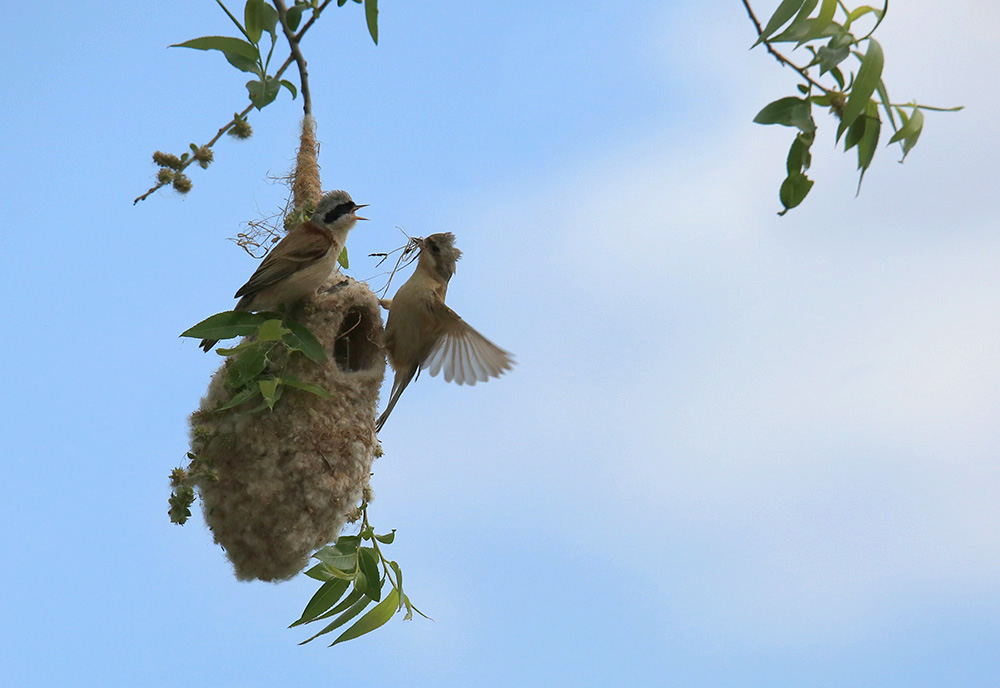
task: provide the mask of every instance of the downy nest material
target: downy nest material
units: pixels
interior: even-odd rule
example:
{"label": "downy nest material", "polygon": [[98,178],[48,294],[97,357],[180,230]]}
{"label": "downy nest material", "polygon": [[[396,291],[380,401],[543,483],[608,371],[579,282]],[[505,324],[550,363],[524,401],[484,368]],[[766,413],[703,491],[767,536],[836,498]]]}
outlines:
{"label": "downy nest material", "polygon": [[[230,397],[223,384],[228,361],[214,375],[198,412],[191,416],[192,451],[213,468],[219,479],[198,484],[204,516],[216,542],[224,548],[238,579],[273,581],[289,579],[302,570],[315,550],[335,539],[349,517],[356,513],[361,498],[370,494],[369,475],[377,444],[373,420],[385,369],[382,347],[383,327],[377,298],[364,284],[337,273],[313,296],[289,315],[316,335],[328,354],[327,364],[317,364],[300,355],[293,355],[282,373],[331,392],[331,400],[297,389],[287,387],[273,409],[249,413],[255,402],[223,412],[211,412]],[[206,443],[196,438],[212,436]]]}

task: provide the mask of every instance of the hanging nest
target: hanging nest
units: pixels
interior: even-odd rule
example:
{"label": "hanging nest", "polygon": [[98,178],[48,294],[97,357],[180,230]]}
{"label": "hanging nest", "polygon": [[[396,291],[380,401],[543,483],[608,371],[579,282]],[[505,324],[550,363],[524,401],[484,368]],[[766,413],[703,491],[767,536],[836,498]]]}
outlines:
{"label": "hanging nest", "polygon": [[305,567],[312,552],[335,539],[346,522],[356,517],[359,503],[370,496],[369,476],[378,446],[373,421],[386,366],[382,351],[383,327],[377,297],[363,284],[336,272],[317,294],[298,306],[289,316],[311,330],[327,352],[328,362],[320,365],[299,354],[292,354],[278,373],[324,389],[333,396],[328,399],[297,388],[287,388],[272,410],[260,409],[255,401],[223,411],[214,411],[232,396],[224,384],[230,358],[215,373],[198,411],[191,415],[192,454],[212,471],[196,483],[207,525],[233,565],[238,579],[273,581],[290,579]]}

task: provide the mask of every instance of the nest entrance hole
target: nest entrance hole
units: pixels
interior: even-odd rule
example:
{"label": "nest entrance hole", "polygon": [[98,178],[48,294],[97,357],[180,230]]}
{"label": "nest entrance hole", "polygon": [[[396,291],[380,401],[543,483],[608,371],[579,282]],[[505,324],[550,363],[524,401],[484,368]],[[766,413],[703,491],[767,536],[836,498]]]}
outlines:
{"label": "nest entrance hole", "polygon": [[375,343],[377,334],[376,319],[369,308],[361,306],[352,306],[345,314],[333,346],[333,359],[340,370],[347,372],[354,372],[371,368],[378,362],[381,352],[379,346]]}

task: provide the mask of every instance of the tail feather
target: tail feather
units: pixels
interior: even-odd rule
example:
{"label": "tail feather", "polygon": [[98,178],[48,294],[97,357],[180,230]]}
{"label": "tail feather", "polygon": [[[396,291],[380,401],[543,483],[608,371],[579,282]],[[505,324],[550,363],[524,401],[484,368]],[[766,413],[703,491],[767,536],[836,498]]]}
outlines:
{"label": "tail feather", "polygon": [[376,432],[380,432],[386,421],[401,395],[412,379],[417,371],[417,367],[415,365],[411,370],[405,371],[397,371],[394,382],[389,402],[386,408],[376,421]]}

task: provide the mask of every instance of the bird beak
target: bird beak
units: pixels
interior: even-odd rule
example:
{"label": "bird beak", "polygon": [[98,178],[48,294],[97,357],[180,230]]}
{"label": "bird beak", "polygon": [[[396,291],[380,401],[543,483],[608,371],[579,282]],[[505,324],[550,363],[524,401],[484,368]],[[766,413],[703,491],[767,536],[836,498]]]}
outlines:
{"label": "bird beak", "polygon": [[[355,214],[357,212],[356,211],[362,208],[366,207],[370,204],[362,204],[360,205],[356,205],[354,209]],[[367,218],[355,215],[355,219],[358,220],[369,220],[369,218]]]}

